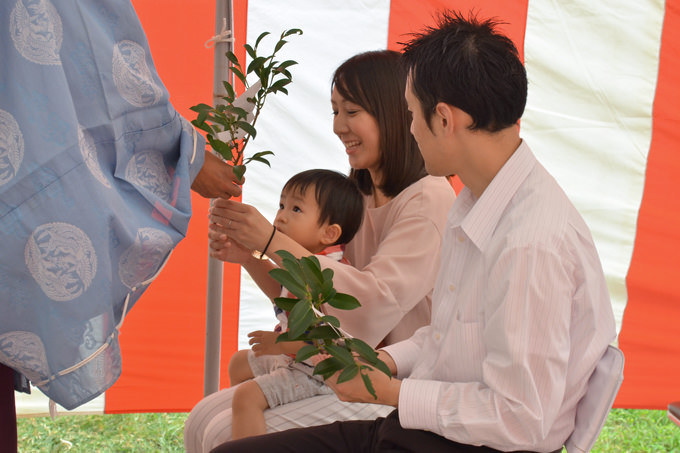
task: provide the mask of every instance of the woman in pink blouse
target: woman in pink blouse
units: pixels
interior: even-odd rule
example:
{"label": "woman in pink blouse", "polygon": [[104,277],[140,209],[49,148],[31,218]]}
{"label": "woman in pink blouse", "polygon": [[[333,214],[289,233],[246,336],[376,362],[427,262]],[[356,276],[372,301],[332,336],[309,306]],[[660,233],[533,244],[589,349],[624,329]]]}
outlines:
{"label": "woman in pink blouse", "polygon": [[[339,319],[344,330],[373,346],[388,345],[410,337],[414,331],[430,322],[431,294],[438,268],[442,233],[448,211],[456,195],[446,179],[427,176],[419,150],[409,131],[410,117],[404,98],[406,75],[400,63],[400,53],[392,51],[376,51],[359,54],[349,59],[336,70],[333,80],[331,100],[334,117],[333,130],[345,146],[351,168],[350,177],[356,181],[365,197],[365,212],[359,232],[346,246],[345,255],[351,265],[320,257],[321,265],[334,270],[334,286],[338,291],[354,295],[363,304],[359,309],[348,311],[325,308]],[[282,233],[274,230],[270,222],[253,207],[242,203],[221,199],[216,201],[211,211],[211,256],[222,260],[239,262],[255,281],[267,274],[276,264],[251,257],[242,262],[233,258],[244,253],[232,253],[235,249],[262,250],[269,240],[268,255],[280,266],[280,259],[273,251],[286,250],[297,257],[310,256],[310,252]],[[266,410],[268,432],[329,423],[338,420],[367,419],[389,414],[391,407],[372,404],[340,402],[335,395],[324,395]],[[231,405],[233,387],[206,397],[192,411],[185,424],[185,446],[188,452],[208,451],[231,437]]]}

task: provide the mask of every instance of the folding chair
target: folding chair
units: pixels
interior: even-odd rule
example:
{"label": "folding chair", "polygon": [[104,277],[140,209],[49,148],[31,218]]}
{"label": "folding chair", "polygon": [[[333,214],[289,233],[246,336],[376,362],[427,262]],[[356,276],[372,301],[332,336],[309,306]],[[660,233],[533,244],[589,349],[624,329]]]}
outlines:
{"label": "folding chair", "polygon": [[680,426],[680,401],[675,401],[677,402],[669,403],[668,407],[668,411],[667,414],[669,419],[679,426]]}
{"label": "folding chair", "polygon": [[588,382],[588,386],[585,394],[578,403],[574,430],[565,443],[566,448],[568,453],[589,452],[595,443],[604,425],[610,410],[623,380],[624,357],[622,351],[616,347],[610,345],[598,363]]}

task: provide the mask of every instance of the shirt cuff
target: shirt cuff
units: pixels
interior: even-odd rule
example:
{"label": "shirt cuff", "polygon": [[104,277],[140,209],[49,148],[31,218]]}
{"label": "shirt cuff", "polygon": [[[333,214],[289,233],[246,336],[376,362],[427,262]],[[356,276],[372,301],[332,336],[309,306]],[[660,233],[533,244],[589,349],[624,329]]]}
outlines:
{"label": "shirt cuff", "polygon": [[404,379],[401,384],[399,397],[398,410],[399,418],[401,426],[406,429],[415,429],[426,430],[441,435],[442,433],[439,425],[438,412],[437,410],[441,383],[437,381],[410,379]]}
{"label": "shirt cuff", "polygon": [[420,347],[415,343],[409,340],[405,340],[394,344],[380,348],[388,353],[395,363],[397,368],[396,378],[402,379],[409,376],[417,359],[418,359],[421,352]]}

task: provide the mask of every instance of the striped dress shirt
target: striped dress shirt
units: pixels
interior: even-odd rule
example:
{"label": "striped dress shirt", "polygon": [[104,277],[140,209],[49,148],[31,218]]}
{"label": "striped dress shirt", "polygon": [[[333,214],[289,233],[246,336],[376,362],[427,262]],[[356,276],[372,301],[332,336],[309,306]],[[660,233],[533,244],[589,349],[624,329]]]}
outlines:
{"label": "striped dress shirt", "polygon": [[502,450],[552,451],[560,447],[574,428],[576,404],[585,392],[588,378],[607,346],[615,337],[615,324],[604,274],[588,227],[556,182],[536,159],[524,140],[478,199],[465,187],[450,210],[443,241],[440,270],[433,294],[432,325],[419,329],[411,339],[384,348],[397,363],[399,378],[403,378],[399,400],[399,417],[403,427],[429,430],[461,443],[487,446]]}

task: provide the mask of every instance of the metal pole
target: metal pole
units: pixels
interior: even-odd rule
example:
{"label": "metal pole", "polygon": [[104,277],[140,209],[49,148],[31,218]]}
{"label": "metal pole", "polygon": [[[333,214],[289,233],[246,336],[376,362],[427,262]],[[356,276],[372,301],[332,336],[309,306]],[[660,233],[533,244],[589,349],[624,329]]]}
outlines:
{"label": "metal pole", "polygon": [[[219,390],[220,378],[222,315],[223,263],[216,259],[209,257],[208,267],[206,325],[205,359],[204,378],[204,397]],[[213,105],[217,104],[219,96],[223,96],[225,92],[222,82],[228,78],[228,69],[227,60],[225,55],[227,51],[232,50],[232,42],[216,42],[214,48],[214,58]],[[216,36],[221,33],[225,19],[227,30],[233,30],[232,11],[232,0],[216,0],[215,31]]]}

